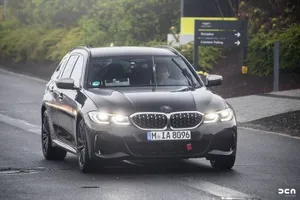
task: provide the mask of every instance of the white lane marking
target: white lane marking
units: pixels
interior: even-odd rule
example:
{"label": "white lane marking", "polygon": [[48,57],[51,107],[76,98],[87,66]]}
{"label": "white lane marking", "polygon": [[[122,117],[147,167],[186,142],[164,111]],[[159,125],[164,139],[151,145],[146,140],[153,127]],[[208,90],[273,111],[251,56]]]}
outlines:
{"label": "white lane marking", "polygon": [[261,134],[265,133],[270,134],[274,134],[280,136],[286,137],[294,139],[300,139],[300,137],[296,136],[287,135],[287,134],[280,133],[269,131],[252,128],[239,126],[238,125],[238,129],[250,130],[253,131],[257,132]]}
{"label": "white lane marking", "polygon": [[238,200],[243,199],[254,199],[258,200],[259,199],[258,197],[254,197],[244,193],[228,188],[215,184],[208,182],[200,180],[196,180],[191,178],[184,178],[183,180],[179,180],[180,183],[182,184],[198,190],[202,191],[206,193],[211,194],[221,199],[234,199]]}
{"label": "white lane marking", "polygon": [[36,125],[31,124],[23,120],[10,117],[6,115],[0,114],[0,121],[10,125],[24,130],[30,132],[40,135],[41,133],[41,127]]}
{"label": "white lane marking", "polygon": [[21,74],[6,70],[2,68],[0,68],[0,72],[2,72],[17,76],[33,80],[43,83],[47,83],[48,82],[44,80],[39,78],[34,77],[27,75]]}

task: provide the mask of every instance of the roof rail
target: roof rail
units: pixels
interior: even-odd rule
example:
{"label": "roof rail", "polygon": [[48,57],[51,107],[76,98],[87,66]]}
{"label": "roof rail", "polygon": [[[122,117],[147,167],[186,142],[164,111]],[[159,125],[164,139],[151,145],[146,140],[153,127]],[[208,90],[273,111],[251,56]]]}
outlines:
{"label": "roof rail", "polygon": [[177,51],[174,47],[166,45],[157,45],[154,47],[158,48],[162,48],[167,49],[174,53],[178,55],[181,55],[179,51]]}
{"label": "roof rail", "polygon": [[81,49],[87,51],[89,55],[91,55],[91,51],[90,50],[91,46],[77,46],[69,50],[72,51],[76,49]]}
{"label": "roof rail", "polygon": [[75,49],[81,49],[85,50],[89,52],[91,47],[92,46],[77,46],[69,50],[71,51]]}

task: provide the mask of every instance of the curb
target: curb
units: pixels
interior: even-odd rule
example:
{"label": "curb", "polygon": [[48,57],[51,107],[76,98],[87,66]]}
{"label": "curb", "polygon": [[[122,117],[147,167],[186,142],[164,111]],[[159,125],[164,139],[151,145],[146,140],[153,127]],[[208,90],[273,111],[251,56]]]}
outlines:
{"label": "curb", "polygon": [[40,78],[35,77],[31,76],[18,73],[11,71],[1,68],[1,65],[0,67],[0,71],[6,73],[13,75],[15,75],[21,77],[26,78],[37,81],[43,83],[47,83],[47,81]]}
{"label": "curb", "polygon": [[238,128],[246,130],[249,130],[261,133],[261,134],[265,134],[264,133],[276,135],[290,138],[295,139],[296,139],[300,140],[300,137],[298,136],[292,136],[287,134],[275,132],[263,130],[259,129],[251,128],[243,126],[238,126]]}

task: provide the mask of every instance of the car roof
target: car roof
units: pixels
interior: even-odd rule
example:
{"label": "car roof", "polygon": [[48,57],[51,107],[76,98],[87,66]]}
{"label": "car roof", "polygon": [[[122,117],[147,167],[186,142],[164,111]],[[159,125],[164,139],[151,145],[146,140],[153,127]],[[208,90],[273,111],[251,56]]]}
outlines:
{"label": "car roof", "polygon": [[148,47],[127,46],[122,46],[120,47],[103,47],[89,48],[91,53],[91,56],[94,57],[100,57],[119,56],[167,56],[177,56],[173,52],[167,49],[162,48]]}

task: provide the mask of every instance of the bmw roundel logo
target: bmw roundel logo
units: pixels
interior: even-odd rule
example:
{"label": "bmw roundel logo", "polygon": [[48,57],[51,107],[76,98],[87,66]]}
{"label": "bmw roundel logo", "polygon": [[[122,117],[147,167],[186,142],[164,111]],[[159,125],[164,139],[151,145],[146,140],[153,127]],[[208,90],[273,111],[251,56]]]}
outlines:
{"label": "bmw roundel logo", "polygon": [[164,112],[168,113],[172,111],[172,108],[169,106],[163,105],[165,106],[161,106],[160,109],[163,113]]}

